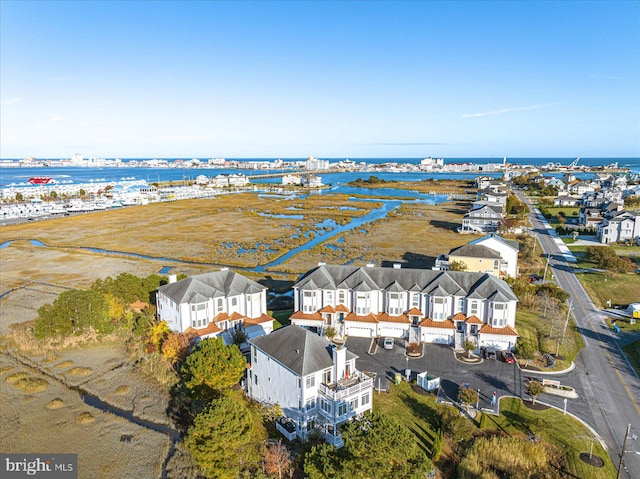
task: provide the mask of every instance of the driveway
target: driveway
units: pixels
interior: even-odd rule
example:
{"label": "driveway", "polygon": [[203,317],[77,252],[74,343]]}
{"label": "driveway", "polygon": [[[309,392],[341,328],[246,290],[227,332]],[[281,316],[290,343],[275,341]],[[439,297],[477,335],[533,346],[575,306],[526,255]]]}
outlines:
{"label": "driveway", "polygon": [[377,376],[374,387],[387,391],[397,372],[404,376],[407,365],[411,371],[411,379],[415,379],[418,373],[427,372],[432,376],[441,378],[440,400],[451,401],[456,400],[458,388],[462,384],[467,383],[472,387],[480,390],[480,408],[494,410],[490,403],[492,392],[496,392],[498,397],[505,395],[521,396],[523,392],[523,382],[525,377],[515,364],[508,364],[498,360],[485,360],[481,363],[469,364],[456,360],[452,349],[448,346],[433,344],[424,344],[424,355],[420,358],[408,358],[405,354],[405,341],[396,339],[393,350],[385,350],[382,346],[382,339],[378,339],[378,346],[374,354],[369,354],[371,339],[363,338],[348,338],[346,348],[360,357],[356,362],[357,368],[362,371],[375,372]]}

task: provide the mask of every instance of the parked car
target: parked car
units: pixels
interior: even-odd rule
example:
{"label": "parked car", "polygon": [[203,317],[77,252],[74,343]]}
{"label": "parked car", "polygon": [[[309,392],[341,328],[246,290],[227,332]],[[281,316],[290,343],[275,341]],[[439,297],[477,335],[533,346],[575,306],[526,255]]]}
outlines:
{"label": "parked car", "polygon": [[383,341],[383,345],[384,349],[388,349],[389,350],[393,349],[394,345],[394,339],[389,337],[385,337]]}
{"label": "parked car", "polygon": [[487,348],[483,348],[483,357],[486,359],[495,359],[497,358],[496,351],[494,348],[489,347]]}
{"label": "parked car", "polygon": [[506,351],[502,351],[501,355],[504,362],[509,363],[515,363],[515,357],[513,354],[513,353]]}

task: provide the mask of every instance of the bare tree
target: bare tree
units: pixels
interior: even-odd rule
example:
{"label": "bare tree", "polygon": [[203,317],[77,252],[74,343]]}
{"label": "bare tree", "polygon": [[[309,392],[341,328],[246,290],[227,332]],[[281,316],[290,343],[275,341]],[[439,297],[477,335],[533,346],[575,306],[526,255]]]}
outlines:
{"label": "bare tree", "polygon": [[280,439],[267,447],[265,453],[262,464],[264,472],[271,477],[275,477],[279,479],[287,478],[291,478],[293,474],[293,460],[290,452]]}

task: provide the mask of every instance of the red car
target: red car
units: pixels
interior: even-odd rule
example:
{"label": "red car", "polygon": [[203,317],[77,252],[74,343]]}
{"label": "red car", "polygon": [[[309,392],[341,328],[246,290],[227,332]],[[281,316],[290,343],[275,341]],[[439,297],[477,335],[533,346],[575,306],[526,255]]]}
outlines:
{"label": "red car", "polygon": [[512,352],[504,351],[501,354],[503,361],[507,363],[515,363],[515,357]]}

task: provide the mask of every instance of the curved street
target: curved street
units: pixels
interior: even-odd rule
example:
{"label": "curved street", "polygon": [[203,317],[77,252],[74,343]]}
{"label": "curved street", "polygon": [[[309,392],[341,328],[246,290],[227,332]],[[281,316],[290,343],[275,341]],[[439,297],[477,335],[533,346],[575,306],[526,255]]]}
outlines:
{"label": "curved street", "polygon": [[[621,348],[624,338],[610,330],[604,320],[604,316],[589,297],[558,247],[557,234],[538,218],[530,200],[518,191],[517,196],[528,205],[531,211],[530,218],[534,235],[538,238],[544,253],[550,255],[548,277],[553,274],[559,286],[569,294],[573,301],[573,310],[575,321],[584,341],[585,346],[576,359],[576,367],[568,383],[579,391],[580,399],[568,402],[567,410],[584,420],[598,432],[604,441],[614,465],[618,467],[627,425],[631,427],[624,460],[625,465],[619,477],[630,479],[640,477],[640,393],[640,379],[629,363]],[[577,380],[577,384],[570,383]]]}

